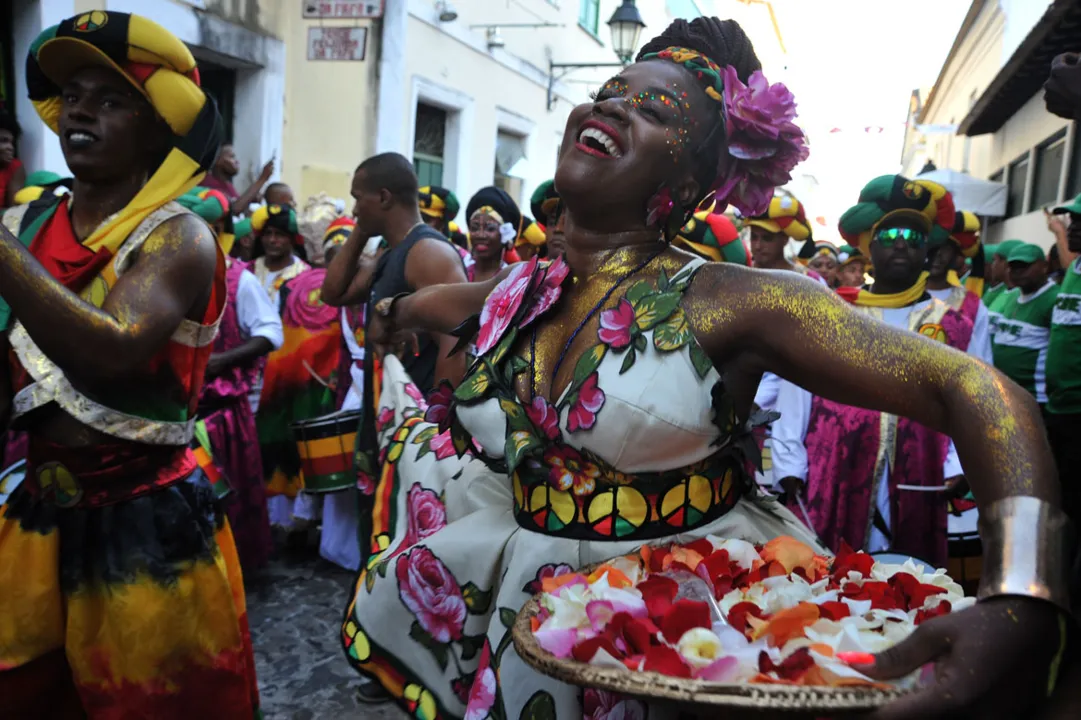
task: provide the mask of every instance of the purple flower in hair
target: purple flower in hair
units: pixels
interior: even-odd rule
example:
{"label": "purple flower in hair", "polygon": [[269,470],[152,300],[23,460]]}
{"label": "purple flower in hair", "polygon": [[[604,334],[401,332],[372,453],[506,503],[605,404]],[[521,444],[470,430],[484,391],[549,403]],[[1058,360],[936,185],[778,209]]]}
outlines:
{"label": "purple flower in hair", "polygon": [[796,106],[793,94],[781,83],[770,85],[761,71],[754,72],[746,85],[741,82],[734,67],[729,66],[722,69],[727,140],[727,154],[721,157],[715,189],[718,202],[734,204],[745,216],[765,213],[775,188],[788,182],[796,165],[807,158],[809,153],[802,130],[793,122],[796,116]]}

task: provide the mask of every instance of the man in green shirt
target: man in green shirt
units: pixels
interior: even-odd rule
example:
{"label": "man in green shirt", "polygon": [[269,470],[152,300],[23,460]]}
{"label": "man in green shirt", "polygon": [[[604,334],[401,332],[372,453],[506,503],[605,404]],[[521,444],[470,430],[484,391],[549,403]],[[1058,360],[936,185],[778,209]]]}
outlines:
{"label": "man in green shirt", "polygon": [[1043,249],[1034,244],[1020,243],[1013,246],[1007,258],[1010,282],[1016,287],[999,296],[994,303],[997,318],[992,341],[994,366],[1031,393],[1042,407],[1047,403],[1046,367],[1052,316],[1059,288],[1048,279],[1047,261]]}
{"label": "man in green shirt", "polygon": [[1006,258],[1012,249],[1023,242],[1012,238],[997,245],[989,245],[984,247],[984,255],[988,268],[988,285],[982,296],[984,303],[989,309],[997,298],[1012,287],[1009,281],[1009,270]]}
{"label": "man in green shirt", "polygon": [[[1076,527],[1081,520],[1081,257],[1077,257],[1066,269],[1052,316],[1050,338],[1047,360],[1047,383],[1048,399],[1045,418],[1063,489],[1063,507],[1073,520]],[[1069,251],[1081,253],[1081,195],[1069,204],[1054,208],[1054,214],[1068,214],[1067,243]]]}

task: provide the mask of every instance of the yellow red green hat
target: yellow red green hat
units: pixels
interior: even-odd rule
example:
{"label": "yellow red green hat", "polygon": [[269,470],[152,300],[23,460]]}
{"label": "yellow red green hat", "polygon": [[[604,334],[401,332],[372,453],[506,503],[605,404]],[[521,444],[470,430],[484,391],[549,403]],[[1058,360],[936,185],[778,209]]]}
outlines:
{"label": "yellow red green hat", "polygon": [[93,232],[82,244],[94,252],[105,249],[113,253],[143,219],[163,204],[182,195],[196,186],[216,157],[222,138],[222,123],[213,100],[201,89],[197,63],[185,43],[160,25],[142,16],[112,11],[95,10],[78,14],[42,31],[31,44],[26,66],[27,92],[36,111],[48,127],[56,133],[62,108],[61,87],[74,73],[87,67],[100,66],[116,71],[141,93],[172,132],[172,146],[162,163],[132,201]]}
{"label": "yellow red green hat", "polygon": [[698,209],[680,230],[673,240],[673,245],[686,249],[708,260],[716,262],[730,262],[748,266],[750,262],[750,254],[740,239],[739,232],[731,220],[723,214],[715,212],[716,203],[712,201]]}
{"label": "yellow red green hat", "polygon": [[530,202],[530,209],[536,221],[542,224],[548,223],[550,216],[556,213],[561,201],[560,197],[554,186],[554,180],[547,180],[539,185],[532,195]]}
{"label": "yellow red green hat", "polygon": [[418,202],[421,213],[427,216],[441,218],[445,221],[449,221],[455,218],[460,208],[460,203],[453,192],[440,186],[425,186],[418,189]]}
{"label": "yellow red green hat", "polygon": [[981,252],[979,235],[981,226],[978,216],[968,211],[957,211],[950,238],[959,248],[965,258],[971,259]]}
{"label": "yellow red green hat", "polygon": [[258,238],[268,228],[273,228],[289,234],[293,235],[295,245],[303,247],[303,237],[299,232],[295,210],[289,206],[273,204],[259,207],[251,216],[251,229]]}
{"label": "yellow red green hat", "polygon": [[955,220],[955,212],[952,197],[942,186],[925,180],[913,181],[900,175],[884,175],[871,180],[861,191],[858,202],[843,214],[839,222],[840,235],[850,244],[858,247],[863,254],[870,256],[870,242],[875,230],[883,221],[904,216],[916,221],[928,234],[930,246],[937,246],[947,241]]}
{"label": "yellow red green hat", "polygon": [[332,247],[343,246],[352,233],[356,223],[352,217],[344,216],[335,219],[328,225],[323,235],[323,247],[324,251]]}
{"label": "yellow red green hat", "polygon": [[843,267],[854,262],[862,262],[869,266],[869,259],[860,252],[859,248],[853,246],[848,244],[844,244],[838,248],[838,261],[841,267]]}
{"label": "yellow red green hat", "polygon": [[185,207],[211,224],[216,222],[230,211],[230,203],[223,193],[214,189],[203,187],[197,187],[188,193],[177,198],[177,202]]}
{"label": "yellow red green hat", "polygon": [[745,226],[759,227],[769,232],[774,233],[782,232],[791,239],[797,241],[802,241],[812,238],[812,229],[807,219],[804,206],[794,196],[786,195],[775,195],[770,202],[766,214],[752,217],[745,221]]}

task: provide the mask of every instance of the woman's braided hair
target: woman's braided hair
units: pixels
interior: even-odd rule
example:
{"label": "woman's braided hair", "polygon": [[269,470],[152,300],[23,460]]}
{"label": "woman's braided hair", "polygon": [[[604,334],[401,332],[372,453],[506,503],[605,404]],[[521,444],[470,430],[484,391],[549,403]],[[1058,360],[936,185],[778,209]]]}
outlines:
{"label": "woman's braided hair", "polygon": [[[680,47],[692,49],[706,56],[721,67],[732,66],[742,82],[747,83],[752,73],[761,69],[761,64],[756,55],[751,40],[735,20],[723,20],[713,17],[699,17],[689,22],[683,19],[674,20],[662,33],[647,42],[637,53],[636,62],[641,61],[644,56],[659,52],[671,47]],[[709,130],[706,144],[694,154],[698,159],[694,175],[704,195],[717,177],[719,157],[722,145],[726,140],[721,123],[721,117],[719,113],[713,115],[716,125]]]}

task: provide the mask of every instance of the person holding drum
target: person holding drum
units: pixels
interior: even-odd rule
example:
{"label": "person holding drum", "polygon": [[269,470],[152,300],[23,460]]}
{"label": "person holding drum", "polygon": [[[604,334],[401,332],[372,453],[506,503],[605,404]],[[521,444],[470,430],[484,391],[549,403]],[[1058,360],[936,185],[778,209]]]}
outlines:
{"label": "person holding drum", "polygon": [[[537,674],[518,657],[508,637],[516,612],[546,579],[632,551],[641,545],[713,535],[762,542],[783,534],[813,542],[790,511],[750,489],[745,464],[755,451],[747,421],[758,379],[767,369],[836,402],[860,402],[878,411],[907,416],[954,438],[981,506],[986,571],[975,607],[922,624],[912,637],[860,668],[878,678],[897,677],[934,663],[934,681],[876,713],[875,719],[1024,716],[1053,690],[1072,624],[1064,575],[1065,521],[1038,411],[1028,394],[994,370],[928,337],[876,321],[821,285],[791,272],[771,272],[703,261],[668,244],[707,193],[749,215],[758,214],[807,153],[790,92],[762,78],[750,41],[736,22],[699,18],[675,22],[569,117],[555,178],[565,209],[565,262],[517,264],[485,283],[433,287],[376,302],[368,330],[369,348],[388,345],[401,330],[476,331],[478,358],[447,404],[437,403],[421,418],[398,359],[386,356],[380,414],[385,461],[371,537],[376,553],[361,573],[342,626],[343,648],[354,667],[382,684],[400,705],[426,717],[520,717],[548,707],[548,717],[582,718],[581,690]],[[876,270],[913,266],[929,226],[920,205],[886,223],[876,201],[893,197],[893,180],[863,199],[875,205],[860,232],[880,224]],[[896,192],[927,202],[927,191],[898,180]],[[669,717],[667,708],[650,705],[650,719]]]}
{"label": "person holding drum", "polygon": [[241,573],[229,525],[189,447],[201,388],[226,297],[225,260],[209,227],[173,200],[200,181],[216,155],[223,131],[213,99],[201,89],[195,60],[181,39],[143,16],[93,10],[46,29],[32,42],[26,68],[28,92],[44,124],[55,133],[74,179],[73,194],[9,210],[0,235],[0,286],[16,320],[3,359],[2,417],[29,432],[25,478],[0,507],[0,715],[15,718],[133,717],[146,718],[253,718],[260,714]]}

